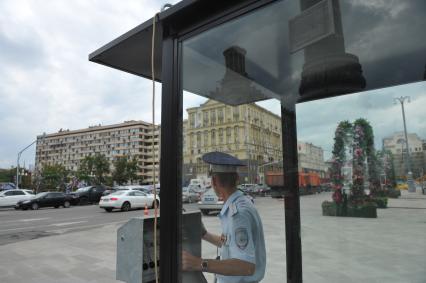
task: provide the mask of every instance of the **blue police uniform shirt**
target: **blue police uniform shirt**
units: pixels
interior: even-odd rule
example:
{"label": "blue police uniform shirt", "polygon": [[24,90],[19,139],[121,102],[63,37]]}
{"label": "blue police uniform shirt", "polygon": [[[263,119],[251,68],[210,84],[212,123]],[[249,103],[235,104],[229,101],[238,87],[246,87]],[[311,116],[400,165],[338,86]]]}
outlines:
{"label": "blue police uniform shirt", "polygon": [[228,259],[237,259],[249,262],[255,264],[255,273],[251,276],[231,276],[217,275],[218,283],[229,283],[258,282],[263,279],[265,273],[266,259],[265,243],[264,238],[262,222],[251,200],[245,196],[241,191],[237,190],[228,198],[219,215],[222,227],[222,233],[223,241],[221,249],[221,260]]}

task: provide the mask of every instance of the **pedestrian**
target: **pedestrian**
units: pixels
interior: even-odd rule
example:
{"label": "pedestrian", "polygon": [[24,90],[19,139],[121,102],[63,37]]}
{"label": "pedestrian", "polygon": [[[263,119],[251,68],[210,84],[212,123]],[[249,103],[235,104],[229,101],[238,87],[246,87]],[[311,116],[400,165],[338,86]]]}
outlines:
{"label": "pedestrian", "polygon": [[222,228],[222,235],[216,235],[206,231],[203,224],[202,235],[202,239],[220,248],[220,258],[216,259],[203,259],[195,256],[184,250],[182,253],[182,269],[185,271],[198,271],[214,273],[218,283],[239,283],[248,282],[253,283],[260,282],[263,278],[265,273],[266,259],[265,245],[262,222],[254,205],[241,191],[237,190],[238,178],[237,168],[245,165],[242,161],[228,154],[217,152],[211,152],[203,155],[203,160],[210,165],[210,172],[212,180],[212,186],[218,196],[223,198],[224,204],[219,216]]}

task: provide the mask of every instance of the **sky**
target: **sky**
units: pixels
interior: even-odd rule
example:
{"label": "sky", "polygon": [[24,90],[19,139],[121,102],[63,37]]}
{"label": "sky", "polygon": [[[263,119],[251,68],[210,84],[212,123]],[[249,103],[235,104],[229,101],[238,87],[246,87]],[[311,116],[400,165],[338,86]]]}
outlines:
{"label": "sky", "polygon": [[[151,121],[151,81],[88,61],[88,55],[95,50],[148,19],[159,10],[165,1],[143,0],[126,0],[122,1],[110,0],[1,0],[0,5],[0,168],[7,168],[16,165],[17,153],[35,140],[37,135],[56,132],[60,129],[68,129],[73,130],[99,124],[106,125],[131,120]],[[331,150],[335,127],[342,120],[353,120],[360,117],[367,118],[372,124],[376,140],[376,146],[380,146],[383,137],[402,130],[401,107],[393,104],[392,97],[410,95],[412,99],[406,106],[407,123],[408,131],[416,133],[422,138],[426,139],[426,83],[417,83],[404,86],[389,88],[320,101],[308,102],[297,106],[298,128],[299,140],[311,142],[324,148],[326,156]],[[198,96],[187,94],[184,97],[184,108],[198,105],[206,100]],[[35,145],[22,154],[21,164],[34,164]],[[161,85],[157,83],[156,122],[160,122],[161,96]],[[279,103],[275,101],[267,101],[259,104],[276,113],[280,113]],[[167,1],[172,4],[178,1]]]}
{"label": "sky", "polygon": [[[89,54],[115,38],[148,19],[160,10],[165,1],[131,0],[120,1],[112,0],[75,0],[71,1],[59,0],[1,0],[0,5],[0,169],[16,165],[17,153],[35,140],[37,135],[56,132],[60,129],[76,129],[85,128],[91,125],[119,123],[128,120],[140,120],[151,121],[151,82],[147,80],[88,61]],[[34,164],[35,145],[24,152],[21,159],[21,164]],[[161,98],[157,95],[156,106],[160,109]],[[158,109],[156,121],[160,121],[160,113]],[[168,0],[167,4],[178,2]],[[161,91],[159,83],[157,94]]]}
{"label": "sky", "polygon": [[307,141],[320,146],[324,149],[324,154],[326,159],[330,159],[334,141],[333,141],[335,130],[339,122],[346,120],[353,122],[359,118],[364,118],[368,120],[372,126],[375,139],[375,146],[376,150],[382,148],[382,139],[395,133],[403,131],[403,124],[401,104],[399,102],[395,103],[395,98],[403,96],[410,96],[410,103],[406,100],[404,103],[406,123],[408,133],[415,133],[422,139],[426,139],[426,82],[419,82],[407,85],[397,86],[376,90],[369,91],[332,98],[299,104],[296,108],[297,116],[297,128],[299,140]]}

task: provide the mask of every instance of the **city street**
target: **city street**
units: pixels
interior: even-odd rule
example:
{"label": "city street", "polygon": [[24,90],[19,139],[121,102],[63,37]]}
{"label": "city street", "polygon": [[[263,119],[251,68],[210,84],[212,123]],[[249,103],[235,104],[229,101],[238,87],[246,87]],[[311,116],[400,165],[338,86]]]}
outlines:
{"label": "city street", "polygon": [[[418,193],[410,194],[404,191],[400,199],[389,199],[389,208],[378,210],[378,219],[331,217],[321,216],[321,201],[331,199],[331,192],[301,197],[302,250],[304,282],[322,283],[335,282],[407,282],[424,283],[426,276],[426,242],[424,238],[426,231],[426,196]],[[125,213],[119,212],[107,213],[95,205],[62,209],[43,209],[35,211],[0,210],[0,283],[34,282],[53,283],[120,282],[115,280],[116,256],[116,231],[127,219],[144,214],[142,210]],[[285,253],[284,200],[259,197],[254,200],[263,221],[267,253],[267,266],[265,278],[262,282],[272,283],[284,281],[286,264]],[[206,227],[211,232],[220,233],[220,223],[216,216],[202,216]],[[216,248],[203,242],[203,258],[216,258]],[[184,205],[187,210],[196,209],[196,204]],[[213,282],[213,275],[205,274],[209,282]]]}
{"label": "city street", "polygon": [[[79,232],[102,227],[106,225],[121,224],[127,222],[130,218],[143,215],[143,210],[133,210],[129,212],[114,211],[109,213],[95,205],[88,205],[86,206],[75,206],[65,209],[61,207],[57,209],[51,208],[46,208],[35,211],[29,210],[0,209],[0,246],[20,241],[35,239],[42,237],[58,235],[74,232]],[[195,209],[197,204],[184,204],[185,209]],[[153,215],[153,210],[150,210],[150,214]]]}

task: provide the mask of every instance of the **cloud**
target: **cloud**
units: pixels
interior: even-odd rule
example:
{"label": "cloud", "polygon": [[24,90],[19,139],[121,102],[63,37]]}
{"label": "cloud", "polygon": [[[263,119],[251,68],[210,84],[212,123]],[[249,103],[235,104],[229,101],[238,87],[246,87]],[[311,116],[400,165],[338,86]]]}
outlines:
{"label": "cloud", "polygon": [[[32,142],[38,134],[57,132],[60,128],[79,129],[95,124],[111,124],[133,119],[151,120],[151,81],[87,61],[88,54],[148,19],[161,8],[163,2],[150,0],[128,0],[124,1],[108,0],[77,0],[73,1],[57,0],[44,1],[38,0],[2,0],[0,6],[0,168],[15,165],[17,152]],[[407,107],[408,130],[426,138],[424,110],[426,106],[424,82],[402,87],[389,88],[377,91],[300,104],[297,108],[299,138],[329,148],[335,127],[340,120],[366,117],[372,122],[376,135],[376,144],[380,143],[380,138],[402,128],[400,108],[392,104],[392,96],[411,95],[413,100]],[[367,77],[374,75],[375,61],[369,62],[370,56],[383,52],[395,52],[406,47],[407,42],[399,40],[397,45],[392,43],[392,37],[398,35],[398,39],[411,37],[419,31],[422,20],[406,18],[411,9],[400,5],[388,5],[386,0],[374,0],[368,8],[359,5],[369,1],[354,1],[354,11],[366,15],[364,21],[354,22],[357,16],[344,18],[344,28],[358,29],[362,32],[349,32],[345,39],[348,51],[360,56]],[[278,60],[279,68],[283,69],[281,76],[286,78],[278,87],[286,93],[291,89],[297,89],[298,79],[303,63],[301,52]],[[400,28],[411,25],[412,31],[393,33],[379,29],[388,14],[403,21],[398,21]],[[185,93],[184,98],[184,108],[196,106],[206,101],[202,97]],[[157,83],[156,121],[161,122],[161,85]],[[275,100],[258,103],[275,113],[280,114],[280,105]],[[22,157],[26,164],[34,163],[34,148],[30,148]],[[255,45],[251,54],[260,54],[264,45]],[[419,49],[425,46],[420,32],[417,37]],[[387,73],[397,73],[398,66],[386,68]],[[370,23],[376,26],[370,36],[367,32]],[[419,62],[419,73],[423,74],[425,62]],[[417,7],[424,7],[420,0],[416,0]],[[287,36],[281,35],[280,41],[287,41]],[[388,12],[374,17],[380,11]],[[387,43],[386,49],[378,43]],[[273,62],[274,58],[262,61]],[[285,87],[290,84],[297,87]],[[228,37],[234,36],[229,32]],[[366,81],[371,84],[372,79]]]}
{"label": "cloud", "polygon": [[[125,1],[103,0],[88,1],[82,0],[68,1],[7,0],[0,2],[0,52],[1,56],[0,73],[0,168],[16,164],[17,152],[32,142],[38,134],[55,132],[62,128],[77,129],[100,123],[105,124],[119,123],[125,120],[139,119],[151,122],[151,82],[147,80],[87,61],[88,54],[149,18],[161,8],[162,2],[154,1],[129,0]],[[157,83],[156,122],[159,123],[161,118],[161,85]],[[21,162],[34,163],[34,146],[25,152]]]}
{"label": "cloud", "polygon": [[324,148],[326,156],[330,157],[333,144],[334,132],[339,122],[344,120],[348,120],[352,122],[358,118],[366,118],[370,123],[374,132],[376,149],[381,149],[382,141],[384,137],[392,135],[395,132],[403,131],[402,113],[400,104],[394,104],[393,98],[401,96],[411,96],[411,103],[405,103],[407,127],[408,132],[418,134],[420,138],[426,139],[426,114],[423,109],[426,107],[426,82],[422,82],[412,84],[353,94],[317,101],[302,103],[297,106],[297,123],[298,139],[311,142]]}

